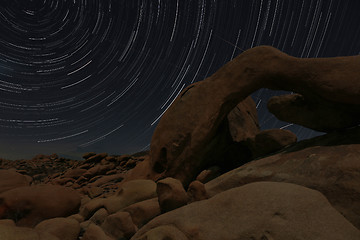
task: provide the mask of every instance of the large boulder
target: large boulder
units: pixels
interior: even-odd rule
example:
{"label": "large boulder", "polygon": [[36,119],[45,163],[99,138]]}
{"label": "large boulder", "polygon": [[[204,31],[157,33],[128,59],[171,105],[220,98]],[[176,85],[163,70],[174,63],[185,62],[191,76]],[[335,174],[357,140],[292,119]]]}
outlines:
{"label": "large boulder", "polygon": [[0,193],[4,192],[11,189],[24,186],[29,186],[30,183],[28,178],[25,176],[15,171],[8,170],[4,170],[0,169]]}
{"label": "large boulder", "polygon": [[155,217],[161,214],[158,198],[154,198],[146,200],[136,203],[135,203],[123,209],[122,211],[127,212],[131,215],[131,218],[134,224],[139,228],[146,224],[149,221]]}
{"label": "large boulder", "polygon": [[65,217],[73,214],[78,211],[80,204],[80,195],[74,189],[59,186],[49,185],[38,185],[36,186],[20,187],[4,192],[0,194],[0,213],[0,219],[8,218],[14,220],[18,226],[34,227],[38,223],[46,219],[58,217]]}
{"label": "large boulder", "polygon": [[[246,51],[222,67],[214,74],[203,81],[192,84],[183,90],[162,117],[154,132],[151,142],[150,151],[150,164],[151,170],[164,176],[169,176],[181,180],[186,186],[203,167],[216,161],[217,157],[211,158],[225,152],[228,143],[226,131],[227,124],[224,120],[231,110],[240,102],[244,100],[253,92],[261,88],[279,89],[299,93],[305,99],[307,106],[315,105],[320,107],[310,108],[305,111],[292,111],[293,117],[284,119],[291,121],[299,116],[302,120],[300,124],[311,127],[312,118],[300,117],[305,114],[319,116],[318,108],[326,107],[326,114],[328,118],[339,115],[349,120],[341,124],[323,121],[324,130],[329,131],[354,126],[360,123],[360,69],[358,65],[360,56],[331,58],[325,58],[305,59],[292,57],[274,48],[267,46],[260,46]],[[290,108],[295,107],[290,104]]]}
{"label": "large boulder", "polygon": [[162,215],[154,219],[142,228],[133,236],[132,240],[149,239],[147,240],[164,239],[175,240],[179,239],[206,240],[269,239],[286,240],[290,239],[299,240],[303,239],[334,240],[342,239],[353,240],[360,239],[360,232],[337,211],[331,205],[321,193],[295,184],[268,182],[258,182],[225,191],[207,200],[196,202]]}
{"label": "large boulder", "polygon": [[353,224],[360,229],[360,126],[349,130],[337,132],[302,141],[287,149],[277,154],[248,163],[221,176],[205,184],[206,191],[209,196],[213,196],[228,189],[244,185],[248,183],[260,181],[270,181],[294,183],[314,189],[318,190],[326,196],[331,204],[349,220]]}
{"label": "large boulder", "polygon": [[60,239],[51,234],[46,232],[42,233],[35,230],[31,228],[25,227],[20,227],[5,225],[0,225],[0,239],[9,240],[60,240]]}
{"label": "large boulder", "polygon": [[80,232],[80,226],[79,222],[74,219],[62,218],[53,218],[51,219],[45,220],[39,223],[34,229],[40,233],[44,233],[42,234],[48,233],[53,235],[57,237],[62,240],[77,240]]}

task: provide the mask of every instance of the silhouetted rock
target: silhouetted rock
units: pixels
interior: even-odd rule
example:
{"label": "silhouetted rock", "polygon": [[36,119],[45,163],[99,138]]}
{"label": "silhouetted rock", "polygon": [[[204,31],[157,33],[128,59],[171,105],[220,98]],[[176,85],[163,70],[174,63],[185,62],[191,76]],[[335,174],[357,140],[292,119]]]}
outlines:
{"label": "silhouetted rock", "polygon": [[276,116],[280,120],[297,124],[322,132],[329,132],[337,129],[341,129],[353,126],[359,125],[359,104],[355,105],[352,108],[350,103],[342,107],[342,104],[338,104],[331,101],[327,101],[315,96],[308,99],[300,94],[293,94],[291,95],[276,96],[269,99],[267,106],[270,112]]}
{"label": "silhouetted rock", "polygon": [[297,139],[295,134],[288,130],[278,129],[271,129],[267,130],[261,131],[253,138],[249,138],[247,142],[247,146],[251,149],[252,154],[254,158],[260,157],[277,151],[282,149],[287,146],[296,143]]}
{"label": "silhouetted rock", "polygon": [[259,132],[260,128],[258,120],[258,115],[256,109],[256,103],[251,99],[253,98],[249,97],[239,103],[228,113],[226,117],[229,125],[229,130],[233,141],[237,142],[241,142],[249,138],[253,138],[255,134]]}

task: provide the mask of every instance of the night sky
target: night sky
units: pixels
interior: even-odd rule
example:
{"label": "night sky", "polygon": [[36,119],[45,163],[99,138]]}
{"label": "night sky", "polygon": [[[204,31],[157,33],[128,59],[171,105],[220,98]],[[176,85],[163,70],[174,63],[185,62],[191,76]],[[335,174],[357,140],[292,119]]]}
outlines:
{"label": "night sky", "polygon": [[[11,159],[30,158],[39,153],[52,153],[75,158],[88,151],[105,152],[112,154],[126,154],[148,149],[152,134],[161,116],[184,87],[194,82],[203,80],[244,50],[260,45],[271,45],[291,55],[304,58],[358,55],[360,51],[360,4],[358,0],[197,0],[190,1],[179,0],[0,0],[0,157]],[[291,130],[301,139],[321,134],[311,130],[279,121],[266,110],[267,98],[281,93],[262,89],[252,95],[259,112],[259,119],[262,129],[283,128]]]}

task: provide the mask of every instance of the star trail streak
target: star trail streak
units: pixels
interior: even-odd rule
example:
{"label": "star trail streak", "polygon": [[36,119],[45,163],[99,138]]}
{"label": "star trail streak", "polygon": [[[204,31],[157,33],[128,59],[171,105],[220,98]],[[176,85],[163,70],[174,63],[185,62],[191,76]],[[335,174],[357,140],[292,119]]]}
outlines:
{"label": "star trail streak", "polygon": [[[1,0],[0,5],[0,157],[13,159],[30,158],[35,154],[55,152],[76,158],[86,151],[106,152],[116,154],[130,153],[147,149],[153,132],[158,121],[181,91],[191,83],[203,80],[244,50],[260,45],[271,45],[291,55],[299,57],[327,57],[360,54],[360,2],[353,0],[336,1],[314,0],[230,0],[226,1],[206,0],[185,1],[139,0]],[[285,128],[297,133],[299,140],[320,134],[292,124],[277,121],[266,109],[266,102],[271,96],[283,93],[262,89],[253,94],[262,128]]]}

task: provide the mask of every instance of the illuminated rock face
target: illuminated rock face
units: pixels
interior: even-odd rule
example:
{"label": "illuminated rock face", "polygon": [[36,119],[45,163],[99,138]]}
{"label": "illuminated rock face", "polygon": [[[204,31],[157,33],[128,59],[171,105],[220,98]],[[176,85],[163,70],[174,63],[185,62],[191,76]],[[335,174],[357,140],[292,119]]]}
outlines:
{"label": "illuminated rock face", "polygon": [[[228,126],[224,120],[232,109],[243,100],[250,101],[247,97],[256,90],[263,88],[291,91],[299,95],[282,97],[270,100],[269,109],[282,120],[302,125],[317,130],[329,132],[333,130],[354,126],[360,124],[360,56],[314,59],[303,59],[292,57],[274,48],[266,46],[261,46],[246,51],[225,65],[210,77],[187,87],[177,98],[161,119],[152,137],[150,155],[150,165],[154,171],[162,176],[169,176],[180,179],[186,186],[204,166],[217,162],[214,157],[223,154],[229,141],[227,136]],[[253,131],[243,136],[255,135],[257,131]],[[243,127],[244,132],[249,131]],[[284,113],[284,108],[289,113]]]}
{"label": "illuminated rock face", "polygon": [[[160,239],[184,239],[202,240],[209,239],[213,240],[234,239],[277,239],[281,240],[292,239],[360,239],[360,231],[352,225],[338,212],[333,208],[325,197],[318,191],[294,184],[269,182],[257,182],[228,190],[218,194],[210,199],[193,203],[159,216],[155,218],[142,228],[133,236],[132,240],[147,239],[151,240]],[[173,227],[172,231],[168,231],[166,227]]]}
{"label": "illuminated rock face", "polygon": [[[80,194],[75,190],[61,186],[47,185],[35,185],[37,186],[18,187],[2,193],[0,195],[0,219],[13,219],[16,223],[17,226],[33,227],[43,220],[58,217],[66,217],[77,212],[80,206]],[[1,211],[1,209],[5,209],[5,211]]]}

